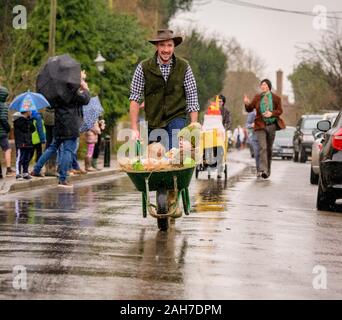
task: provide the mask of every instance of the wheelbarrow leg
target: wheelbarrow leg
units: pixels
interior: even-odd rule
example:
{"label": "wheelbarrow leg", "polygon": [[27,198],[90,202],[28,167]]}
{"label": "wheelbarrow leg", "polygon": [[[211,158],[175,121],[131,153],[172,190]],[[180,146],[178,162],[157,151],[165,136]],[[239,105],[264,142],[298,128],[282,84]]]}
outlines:
{"label": "wheelbarrow leg", "polygon": [[147,218],[147,203],[146,201],[147,197],[146,192],[142,192],[142,200],[143,216],[145,218]]}
{"label": "wheelbarrow leg", "polygon": [[189,215],[191,211],[191,207],[190,200],[189,192],[188,188],[185,188],[186,201]]}
{"label": "wheelbarrow leg", "polygon": [[185,215],[189,215],[190,213],[190,204],[189,193],[188,188],[186,188],[181,191],[183,206]]}

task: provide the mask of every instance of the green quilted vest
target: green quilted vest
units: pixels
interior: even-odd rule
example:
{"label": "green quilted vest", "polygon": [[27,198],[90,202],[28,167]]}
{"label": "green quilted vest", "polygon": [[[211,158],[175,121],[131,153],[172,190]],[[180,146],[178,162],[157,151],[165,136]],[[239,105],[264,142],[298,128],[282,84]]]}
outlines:
{"label": "green quilted vest", "polygon": [[143,61],[142,65],[145,78],[145,92],[144,90],[145,111],[146,119],[150,128],[163,128],[172,120],[176,118],[186,118],[186,100],[184,84],[184,80],[188,64],[184,59],[173,57],[173,62],[168,80],[165,82],[157,62],[157,54],[153,58]]}
{"label": "green quilted vest", "polygon": [[9,94],[8,90],[7,89],[7,88],[0,86],[0,103],[4,103],[6,100]]}

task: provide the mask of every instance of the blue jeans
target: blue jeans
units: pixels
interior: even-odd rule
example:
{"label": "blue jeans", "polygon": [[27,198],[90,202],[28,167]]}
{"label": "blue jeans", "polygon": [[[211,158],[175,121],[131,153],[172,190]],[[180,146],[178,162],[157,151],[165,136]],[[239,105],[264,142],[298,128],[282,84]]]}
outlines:
{"label": "blue jeans", "polygon": [[[71,168],[74,170],[80,170],[80,167],[77,158],[77,152],[79,147],[80,139],[81,138],[77,138],[77,139],[76,143],[73,157],[72,164]],[[62,144],[59,149],[57,153],[57,162],[59,166],[60,164],[60,153],[63,152],[63,144]]]}
{"label": "blue jeans", "polygon": [[[178,138],[177,136],[180,130],[184,128],[186,124],[186,119],[182,118],[175,118],[166,125],[168,126],[158,129],[162,129],[166,130],[168,139],[168,145],[165,145],[165,148],[169,150],[173,148],[178,147]],[[155,129],[148,128],[149,139],[149,143],[158,142],[165,144],[163,140],[164,139],[160,139],[160,134],[159,136],[154,134],[150,135]],[[157,134],[157,131],[153,132]]]}
{"label": "blue jeans", "polygon": [[249,134],[249,137],[250,143],[252,147],[254,152],[254,157],[256,162],[256,166],[258,173],[260,170],[260,149],[257,137],[255,133],[254,132],[251,134]]}
{"label": "blue jeans", "polygon": [[[72,164],[73,156],[76,149],[77,143],[77,138],[70,139],[54,139],[53,141],[40,158],[34,167],[34,173],[39,174],[45,163],[54,155],[58,153],[56,152],[60,149],[59,160],[59,178],[60,182],[66,181],[67,175],[68,170],[71,168]],[[63,144],[63,148],[60,148],[62,144]]]}
{"label": "blue jeans", "polygon": [[80,168],[77,157],[77,153],[79,148],[80,140],[80,138],[77,138],[76,144],[73,157],[72,164],[72,169],[76,170],[80,170]]}

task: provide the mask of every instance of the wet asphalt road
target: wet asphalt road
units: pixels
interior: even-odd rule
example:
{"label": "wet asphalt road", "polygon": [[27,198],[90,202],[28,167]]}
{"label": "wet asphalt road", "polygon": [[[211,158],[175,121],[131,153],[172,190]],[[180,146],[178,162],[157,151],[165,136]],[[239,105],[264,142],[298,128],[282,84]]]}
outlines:
{"label": "wet asphalt road", "polygon": [[[73,192],[53,188],[10,195],[0,198],[0,298],[47,299],[264,299],[342,299],[342,213],[317,212],[315,208],[316,187],[309,184],[309,164],[298,164],[288,161],[274,161],[272,178],[268,181],[256,181],[251,168],[246,168],[242,175],[230,180],[227,185],[217,180],[207,181],[205,175],[198,181],[193,180],[190,190],[193,211],[191,215],[177,220],[167,233],[158,232],[154,218],[142,219],[140,193],[135,192],[131,183],[124,174],[94,183],[85,182],[76,186]],[[13,269],[17,266],[24,266],[27,272],[27,290],[18,290],[13,287]],[[317,274],[313,273],[315,266],[323,266],[327,273],[326,290],[313,287]]]}

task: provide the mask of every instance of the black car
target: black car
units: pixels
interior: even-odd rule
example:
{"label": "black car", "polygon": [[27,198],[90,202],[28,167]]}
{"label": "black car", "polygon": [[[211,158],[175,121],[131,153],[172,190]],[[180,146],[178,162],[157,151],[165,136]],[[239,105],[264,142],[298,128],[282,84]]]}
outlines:
{"label": "black car", "polygon": [[300,162],[305,163],[311,154],[312,150],[312,145],[314,141],[314,135],[317,131],[317,124],[323,117],[323,115],[303,115],[299,121],[296,128],[293,138],[294,153],[293,160],[296,162]]}
{"label": "black car", "polygon": [[341,111],[332,126],[329,120],[323,120],[318,123],[317,128],[325,133],[323,140],[322,151],[320,152],[319,161],[320,173],[318,186],[317,203],[317,210],[330,210],[334,207],[336,200],[342,198],[342,111]]}

